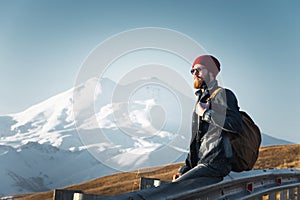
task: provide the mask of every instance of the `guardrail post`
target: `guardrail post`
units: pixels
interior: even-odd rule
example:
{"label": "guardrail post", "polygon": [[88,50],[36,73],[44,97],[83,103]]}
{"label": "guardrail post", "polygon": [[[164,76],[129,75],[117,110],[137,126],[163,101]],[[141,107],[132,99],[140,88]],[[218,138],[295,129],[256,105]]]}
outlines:
{"label": "guardrail post", "polygon": [[73,200],[83,200],[83,194],[81,193],[74,193],[73,196]]}
{"label": "guardrail post", "polygon": [[269,194],[269,198],[267,199],[272,200],[276,200],[276,192],[273,192]]}
{"label": "guardrail post", "polygon": [[289,199],[295,199],[295,188],[290,188],[288,191]]}
{"label": "guardrail post", "polygon": [[287,190],[284,190],[280,191],[280,200],[286,200],[287,198]]}
{"label": "guardrail post", "polygon": [[263,196],[259,196],[261,197],[256,198],[256,200],[263,200]]}
{"label": "guardrail post", "polygon": [[54,191],[53,200],[73,200],[74,194],[75,193],[82,193],[81,191],[77,190],[67,190],[59,189],[55,189]]}

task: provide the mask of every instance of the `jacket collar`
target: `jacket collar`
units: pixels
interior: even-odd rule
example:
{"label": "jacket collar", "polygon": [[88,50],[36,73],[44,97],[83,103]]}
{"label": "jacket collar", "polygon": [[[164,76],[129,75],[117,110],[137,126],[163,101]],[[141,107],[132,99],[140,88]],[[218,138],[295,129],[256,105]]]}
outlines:
{"label": "jacket collar", "polygon": [[205,94],[203,96],[207,95],[208,93],[210,94],[216,89],[220,86],[218,86],[218,81],[216,80],[211,81],[209,84],[205,84],[203,88],[200,89],[195,92],[195,95],[200,97],[203,95],[201,94]]}

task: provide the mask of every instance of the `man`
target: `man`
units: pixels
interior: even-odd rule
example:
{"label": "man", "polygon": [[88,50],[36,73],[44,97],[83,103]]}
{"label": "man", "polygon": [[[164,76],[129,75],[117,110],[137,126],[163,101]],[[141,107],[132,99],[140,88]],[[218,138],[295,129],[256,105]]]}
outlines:
{"label": "man", "polygon": [[[220,70],[220,63],[214,56],[208,55],[203,55],[196,58],[192,66],[192,70],[191,71],[194,77],[194,88],[198,90],[194,93],[199,97],[193,113],[192,126],[192,136],[188,155],[183,166],[179,170],[177,174],[173,176],[173,181],[176,182],[194,178],[205,178],[209,177],[213,179],[209,184],[223,180],[224,176],[228,175],[231,170],[231,164],[234,158],[230,141],[228,134],[232,134],[241,130],[242,126],[242,119],[239,110],[237,100],[233,92],[228,89],[219,88],[216,78]],[[218,89],[215,93],[215,97],[210,100],[210,98],[213,92]]]}
{"label": "man", "polygon": [[[230,141],[228,134],[233,134],[241,130],[242,120],[235,95],[229,89],[223,89],[217,90],[219,87],[216,77],[220,70],[220,63],[216,58],[210,55],[205,55],[197,57],[193,64],[191,71],[194,77],[194,87],[198,90],[195,94],[199,97],[193,113],[192,134],[189,153],[183,166],[179,170],[177,174],[173,177],[174,181],[170,183],[164,184],[156,188],[151,188],[131,193],[121,195],[117,199],[169,199],[176,198],[176,193],[182,193],[190,190],[196,187],[200,187],[219,182],[231,171],[231,164],[234,158]],[[216,93],[213,91],[219,91]],[[213,99],[214,94],[216,94]]]}

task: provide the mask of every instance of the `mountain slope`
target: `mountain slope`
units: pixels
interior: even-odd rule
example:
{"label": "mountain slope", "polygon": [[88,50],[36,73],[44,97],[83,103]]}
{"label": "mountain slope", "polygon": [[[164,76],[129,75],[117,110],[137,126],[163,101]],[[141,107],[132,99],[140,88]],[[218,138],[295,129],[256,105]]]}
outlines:
{"label": "mountain slope", "polygon": [[276,138],[266,134],[262,133],[262,145],[260,146],[269,146],[282,145],[293,144],[292,142],[281,139]]}
{"label": "mountain slope", "polygon": [[[170,91],[170,86],[154,78],[144,79],[124,85],[117,85],[112,81],[106,78],[99,80],[91,79],[86,82],[27,109],[23,112],[0,117],[0,176],[1,180],[0,187],[0,195],[42,191],[62,187],[118,172],[134,170],[149,167],[181,162],[185,159],[190,138],[190,131],[191,118],[182,116],[190,116],[195,101],[179,91],[174,90]],[[263,135],[263,145],[287,144],[287,142],[278,140],[269,136]]]}
{"label": "mountain slope", "polygon": [[[166,100],[170,99],[170,94],[162,95],[156,85],[149,85],[145,91],[138,91],[138,95],[133,95],[129,105],[120,98],[112,102],[114,83],[107,79],[102,79],[99,85],[98,79],[91,79],[85,83],[53,97],[29,108],[23,112],[0,117],[0,167],[1,171],[0,176],[3,181],[0,184],[0,196],[12,193],[22,193],[47,190],[92,179],[101,176],[117,172],[164,164],[175,161],[185,152],[185,148],[178,148],[177,143],[185,144],[188,138],[175,132],[178,128],[176,115],[171,115],[163,119],[155,113],[163,114],[166,112],[160,108],[162,104],[168,105],[163,108],[172,110],[175,106]],[[95,99],[87,99],[88,94],[94,87],[98,88]],[[122,91],[128,91],[132,90],[132,84],[128,86],[120,86]],[[90,113],[90,107],[99,107],[96,111]],[[192,101],[178,93],[184,101]],[[84,114],[76,118],[74,114],[75,112]],[[122,122],[117,124],[116,117],[117,113],[121,113],[117,121]],[[74,107],[74,102],[80,102],[79,107]],[[172,156],[167,159],[164,159],[169,152]],[[38,183],[40,187],[34,187]],[[163,125],[159,122],[164,120]]]}

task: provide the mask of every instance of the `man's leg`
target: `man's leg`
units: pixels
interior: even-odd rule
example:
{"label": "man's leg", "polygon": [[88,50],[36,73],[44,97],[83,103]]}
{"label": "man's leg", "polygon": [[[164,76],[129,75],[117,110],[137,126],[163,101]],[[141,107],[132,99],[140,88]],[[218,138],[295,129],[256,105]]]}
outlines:
{"label": "man's leg", "polygon": [[177,182],[185,180],[197,178],[204,177],[211,177],[211,178],[216,180],[216,182],[222,181],[223,179],[223,177],[218,171],[208,167],[206,165],[202,164],[198,164],[197,166],[190,170],[174,181],[175,182]]}

